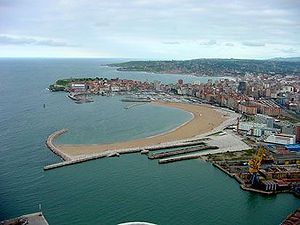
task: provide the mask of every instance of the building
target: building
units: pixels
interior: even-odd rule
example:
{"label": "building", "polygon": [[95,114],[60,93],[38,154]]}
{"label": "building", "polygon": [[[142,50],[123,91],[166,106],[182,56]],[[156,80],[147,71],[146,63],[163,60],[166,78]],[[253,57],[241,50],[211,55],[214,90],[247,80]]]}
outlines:
{"label": "building", "polygon": [[265,100],[259,100],[255,102],[252,103],[256,105],[258,109],[258,113],[265,114],[263,115],[275,116],[279,116],[281,113],[281,108],[274,103],[273,101]]}
{"label": "building", "polygon": [[286,145],[291,144],[295,144],[295,139],[296,141],[295,135],[281,134],[272,134],[274,135],[270,135],[267,139],[266,137],[265,142],[276,144]]}
{"label": "building", "polygon": [[181,79],[180,78],[177,82],[178,85],[182,86],[183,84],[183,80]]}
{"label": "building", "polygon": [[[281,125],[281,133],[290,134],[294,134],[294,131],[295,129],[293,124],[288,122],[282,122],[280,123]],[[297,140],[297,137],[296,138]]]}
{"label": "building", "polygon": [[87,85],[83,83],[72,83],[71,86],[70,90],[73,92],[83,92],[87,90]]}
{"label": "building", "polygon": [[295,125],[295,129],[296,141],[298,143],[300,143],[300,123],[299,123]]}
{"label": "building", "polygon": [[272,117],[265,115],[261,114],[257,114],[255,117],[255,121],[256,123],[265,124],[268,126],[266,127],[273,128],[274,126],[275,119]]}
{"label": "building", "polygon": [[256,115],[257,113],[257,107],[255,106],[243,104],[239,104],[238,107],[238,111],[244,114],[251,115]]}
{"label": "building", "polygon": [[246,93],[247,85],[245,81],[240,81],[238,85],[238,90],[240,93],[245,94]]}
{"label": "building", "polygon": [[258,137],[260,137],[264,135],[271,135],[277,132],[278,132],[278,130],[274,128],[268,128],[266,124],[250,122],[239,122],[238,125],[238,130],[247,134],[248,135]]}

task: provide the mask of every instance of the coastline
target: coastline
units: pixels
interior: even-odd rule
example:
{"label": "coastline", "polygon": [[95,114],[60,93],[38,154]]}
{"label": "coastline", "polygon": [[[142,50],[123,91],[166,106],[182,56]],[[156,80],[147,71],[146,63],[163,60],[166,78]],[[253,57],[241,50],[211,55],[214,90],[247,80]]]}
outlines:
{"label": "coastline", "polygon": [[122,142],[113,143],[109,144],[78,144],[74,145],[70,144],[62,144],[56,145],[59,150],[63,153],[67,155],[72,158],[77,158],[81,156],[85,156],[107,152],[116,151],[120,152],[124,151],[128,151],[130,149],[139,149],[151,146],[162,145],[160,144],[179,142],[183,140],[191,139],[204,134],[210,132],[214,130],[222,124],[227,119],[223,112],[221,112],[210,106],[206,105],[196,105],[185,103],[157,102],[154,102],[150,104],[153,104],[166,107],[173,107],[184,111],[192,114],[194,116],[190,120],[166,132],[162,133],[152,136],[139,139]]}

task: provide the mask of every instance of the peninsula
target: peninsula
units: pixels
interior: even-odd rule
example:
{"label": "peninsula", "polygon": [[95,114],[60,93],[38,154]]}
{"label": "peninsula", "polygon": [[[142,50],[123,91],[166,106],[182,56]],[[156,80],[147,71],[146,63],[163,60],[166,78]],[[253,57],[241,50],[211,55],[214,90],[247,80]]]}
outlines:
{"label": "peninsula", "polygon": [[123,71],[141,71],[157,73],[182,74],[192,74],[198,76],[243,76],[248,73],[258,75],[263,73],[272,75],[277,74],[295,75],[300,74],[300,69],[299,58],[294,58],[282,60],[278,59],[261,60],[239,59],[204,59],[182,60],[156,61],[133,61],[125,62],[121,63],[109,64],[109,66],[118,67],[118,70]]}

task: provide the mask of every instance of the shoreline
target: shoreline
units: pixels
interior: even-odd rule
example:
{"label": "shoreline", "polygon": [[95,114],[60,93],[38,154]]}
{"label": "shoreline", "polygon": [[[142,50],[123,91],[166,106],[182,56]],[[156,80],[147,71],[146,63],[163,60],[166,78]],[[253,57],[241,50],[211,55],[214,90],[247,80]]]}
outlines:
{"label": "shoreline", "polygon": [[172,129],[162,133],[140,139],[133,140],[108,144],[60,144],[56,145],[59,150],[63,153],[73,158],[77,158],[81,156],[88,156],[100,153],[116,151],[121,152],[130,150],[135,149],[140,149],[153,146],[162,145],[181,142],[188,140],[213,131],[223,124],[228,119],[228,113],[218,110],[214,108],[209,105],[197,105],[185,103],[157,102],[153,102],[151,103],[160,106],[177,108],[193,115],[192,119],[189,120]]}
{"label": "shoreline", "polygon": [[[178,109],[177,107],[177,109],[185,112],[191,115],[192,117],[192,118],[177,126],[176,127],[169,130],[165,131],[164,132],[153,135],[143,138],[140,138],[143,139],[153,138],[163,135],[176,131],[178,129],[179,129],[189,123],[192,122],[195,117],[193,113],[182,109]],[[161,102],[156,101],[158,102],[152,102],[149,104],[163,105],[164,102],[160,101]],[[136,139],[139,140],[140,140],[140,139]]]}
{"label": "shoreline", "polygon": [[176,75],[189,76],[200,77],[209,78],[214,77],[224,79],[229,79],[233,80],[236,78],[233,76],[222,76],[214,75],[212,76],[203,74],[189,73],[184,73],[169,71],[162,71],[156,72],[156,71],[138,70],[134,70],[128,69],[124,67],[116,66],[110,65],[112,64],[108,64],[102,67],[106,67],[115,68],[117,72],[118,71],[123,72],[121,71],[128,72],[139,72],[143,73],[158,74],[163,74]]}

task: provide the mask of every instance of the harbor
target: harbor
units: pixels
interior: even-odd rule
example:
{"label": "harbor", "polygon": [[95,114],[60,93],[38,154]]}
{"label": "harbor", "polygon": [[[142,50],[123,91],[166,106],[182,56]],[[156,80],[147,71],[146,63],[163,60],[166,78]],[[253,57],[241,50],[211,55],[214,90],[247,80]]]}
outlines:
{"label": "harbor", "polygon": [[[147,154],[149,158],[154,157],[170,156],[201,151],[202,156],[207,151],[215,152],[218,151],[224,151],[222,146],[221,150],[216,146],[207,146],[205,141],[212,140],[206,136],[222,129],[227,125],[232,123],[237,116],[234,114],[226,114],[231,115],[220,119],[218,127],[212,127],[209,129],[203,131],[209,131],[203,134],[197,135],[193,134],[188,136],[181,135],[186,129],[190,133],[194,128],[196,132],[199,132],[195,119],[199,118],[201,123],[203,122],[202,113],[200,115],[198,110],[207,109],[212,113],[217,113],[219,116],[221,113],[207,107],[195,106],[187,104],[175,103],[162,103],[168,106],[182,107],[184,109],[193,110],[193,123],[189,121],[172,130],[162,134],[131,142],[135,144],[128,145],[127,142],[118,144],[100,145],[80,146],[80,154],[76,154],[74,150],[75,146],[71,146],[71,148],[67,145],[58,144],[54,144],[54,140],[68,131],[65,128],[57,131],[48,136],[46,143],[48,148],[54,153],[64,160],[63,161],[52,165],[48,165],[44,167],[44,170],[48,170],[70,165],[84,162],[105,157],[125,154],[138,153]],[[180,148],[174,151],[170,151],[163,153],[156,153],[156,155],[150,156],[148,152],[167,150],[173,149],[176,148]],[[173,141],[165,137],[173,135],[173,134],[178,133],[182,139]],[[239,144],[243,148],[247,148],[247,145]],[[89,147],[93,149],[93,151],[89,151]],[[65,149],[70,149],[69,152]],[[162,139],[164,142],[160,143]],[[241,143],[239,140],[237,143]],[[152,141],[157,140],[159,141]]]}
{"label": "harbor", "polygon": [[[67,129],[62,129],[53,133],[48,137],[46,142],[49,149],[61,158],[64,162],[61,162],[45,166],[44,165],[44,170],[50,170],[62,167],[85,162],[92,160],[104,158],[117,156],[125,154],[139,153],[148,155],[150,151],[169,150],[169,151],[162,153],[158,153],[148,156],[149,159],[156,159],[174,155],[183,154],[197,151],[201,151],[213,149],[219,149],[215,146],[201,146],[206,144],[202,141],[192,142],[194,141],[188,142],[189,141],[170,143],[165,143],[161,145],[151,146],[144,148],[118,149],[120,150],[108,150],[101,153],[79,156],[71,156],[66,154],[62,151],[53,143],[55,138],[67,132]],[[180,148],[184,148],[180,150],[171,150],[175,148],[177,149]],[[190,147],[194,145],[196,147]]]}
{"label": "harbor", "polygon": [[91,97],[87,97],[88,93],[84,92],[82,93],[70,93],[66,96],[75,102],[77,104],[89,103],[94,102],[92,98]]}
{"label": "harbor", "polygon": [[[95,64],[73,60],[41,60],[29,59],[25,61],[13,62],[2,68],[3,78],[6,84],[14,81],[18,88],[13,91],[7,85],[3,85],[4,90],[1,129],[2,142],[1,181],[1,220],[36,211],[39,203],[43,204],[43,213],[49,224],[96,224],[115,225],[129,220],[134,221],[142,220],[159,224],[168,224],[179,225],[188,220],[190,224],[197,225],[201,221],[206,224],[218,224],[234,222],[241,225],[264,224],[269,225],[278,224],[299,206],[299,200],[291,194],[283,194],[267,197],[241,190],[237,182],[224,174],[210,164],[199,159],[194,159],[167,164],[158,164],[158,160],[148,160],[147,155],[139,152],[128,154],[120,154],[120,157],[99,159],[47,171],[42,169],[45,165],[60,162],[60,158],[46,148],[44,143],[50,134],[63,128],[67,128],[68,132],[56,138],[53,142],[59,149],[61,144],[87,145],[100,143],[104,140],[112,141],[127,140],[127,136],[120,137],[120,133],[115,124],[121,124],[130,138],[141,138],[134,131],[150,136],[166,131],[162,127],[174,128],[178,126],[181,113],[175,113],[167,107],[158,107],[152,103],[127,110],[123,108],[126,104],[119,100],[124,96],[93,96],[94,103],[77,105],[63,93],[50,93],[45,88],[51,80],[85,74]],[[214,135],[207,137],[195,137],[195,141],[201,139],[209,145],[218,145],[220,149],[210,150],[212,152],[235,150],[246,147],[226,130],[226,135]],[[75,65],[86,68],[74,73],[67,69]],[[107,74],[105,70],[97,65],[94,74]],[[166,76],[152,75],[148,77],[159,80]],[[141,78],[140,74],[129,73],[131,77]],[[74,153],[71,157],[85,157]],[[140,123],[144,126],[131,129]],[[184,122],[190,118],[182,116]],[[191,139],[181,143],[192,143]],[[126,198],[125,202],[120,202],[120,198]],[[158,153],[162,150],[148,152]],[[42,108],[44,102],[47,108]],[[158,117],[163,118],[161,123]],[[55,68],[56,72],[49,68]],[[110,121],[109,125],[104,121]]]}
{"label": "harbor", "polygon": [[275,195],[281,193],[290,193],[298,197],[299,189],[297,183],[299,180],[300,172],[298,166],[295,162],[298,161],[293,157],[293,153],[287,153],[284,158],[279,154],[268,151],[262,146],[257,149],[250,149],[246,151],[229,152],[214,154],[216,155],[207,155],[202,157],[202,159],[206,160],[214,166],[229,176],[233,178],[240,184],[240,189],[265,195]]}

